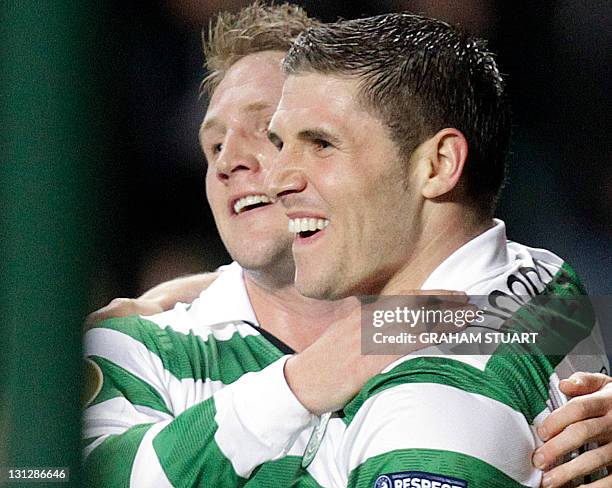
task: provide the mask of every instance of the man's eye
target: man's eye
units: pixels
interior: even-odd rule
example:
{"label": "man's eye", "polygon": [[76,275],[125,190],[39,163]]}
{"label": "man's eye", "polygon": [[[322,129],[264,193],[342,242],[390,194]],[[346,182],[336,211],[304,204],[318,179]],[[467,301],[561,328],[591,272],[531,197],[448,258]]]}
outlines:
{"label": "man's eye", "polygon": [[317,150],[321,150],[326,149],[332,147],[332,144],[327,141],[323,139],[317,139],[312,142]]}
{"label": "man's eye", "polygon": [[268,131],[267,134],[268,139],[274,146],[278,151],[281,151],[283,147],[283,142],[278,135],[277,135],[273,132]]}
{"label": "man's eye", "polygon": [[222,151],[223,147],[221,143],[217,143],[212,146],[212,153],[216,155]]}

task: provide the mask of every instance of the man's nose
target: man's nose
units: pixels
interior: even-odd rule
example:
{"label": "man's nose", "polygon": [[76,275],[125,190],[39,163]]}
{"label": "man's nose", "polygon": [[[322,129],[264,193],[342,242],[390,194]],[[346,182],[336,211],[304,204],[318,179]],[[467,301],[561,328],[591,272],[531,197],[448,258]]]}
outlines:
{"label": "man's nose", "polygon": [[304,191],[307,185],[307,180],[302,170],[283,160],[282,156],[278,158],[268,174],[265,182],[268,195],[273,198],[283,200],[283,197]]}
{"label": "man's nose", "polygon": [[251,150],[250,145],[246,139],[232,134],[227,134],[223,146],[222,150],[215,164],[218,179],[224,181],[228,180],[231,176],[244,171],[250,171],[254,172],[259,170],[260,164],[255,151]]}

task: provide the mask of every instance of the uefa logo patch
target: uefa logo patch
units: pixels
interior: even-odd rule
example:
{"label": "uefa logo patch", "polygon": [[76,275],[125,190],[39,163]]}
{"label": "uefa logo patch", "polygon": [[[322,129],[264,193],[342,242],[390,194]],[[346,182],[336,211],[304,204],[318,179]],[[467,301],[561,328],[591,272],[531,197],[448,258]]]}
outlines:
{"label": "uefa logo patch", "polygon": [[375,483],[374,488],[392,488],[392,483],[391,479],[387,476],[386,475],[382,475],[377,478]]}

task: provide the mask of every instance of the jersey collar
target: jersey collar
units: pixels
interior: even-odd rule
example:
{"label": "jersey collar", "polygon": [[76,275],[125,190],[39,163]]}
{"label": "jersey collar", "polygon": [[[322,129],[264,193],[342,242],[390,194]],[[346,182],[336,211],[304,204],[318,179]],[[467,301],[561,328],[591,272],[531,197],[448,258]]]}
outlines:
{"label": "jersey collar", "polygon": [[202,317],[205,326],[224,322],[245,321],[259,326],[253,309],[249,300],[243,276],[243,270],[237,262],[219,268],[220,276],[205,290],[200,294],[197,306],[201,307],[205,313],[198,315]]}
{"label": "jersey collar", "polygon": [[422,285],[421,289],[442,289],[469,292],[477,285],[494,277],[499,276],[501,268],[510,265],[510,260],[507,245],[506,231],[504,222],[498,219],[494,219],[494,226],[466,243],[447,258],[434,270]]}

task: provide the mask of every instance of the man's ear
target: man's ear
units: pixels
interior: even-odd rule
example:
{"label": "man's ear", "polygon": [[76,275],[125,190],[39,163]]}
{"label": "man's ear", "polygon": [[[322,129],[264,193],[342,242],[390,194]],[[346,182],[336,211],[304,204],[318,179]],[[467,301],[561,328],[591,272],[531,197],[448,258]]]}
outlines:
{"label": "man's ear", "polygon": [[428,146],[429,176],[422,188],[422,194],[425,198],[432,199],[439,197],[452,191],[456,186],[463,172],[468,152],[468,145],[464,136],[459,130],[452,128],[446,128],[441,130],[427,141]]}

